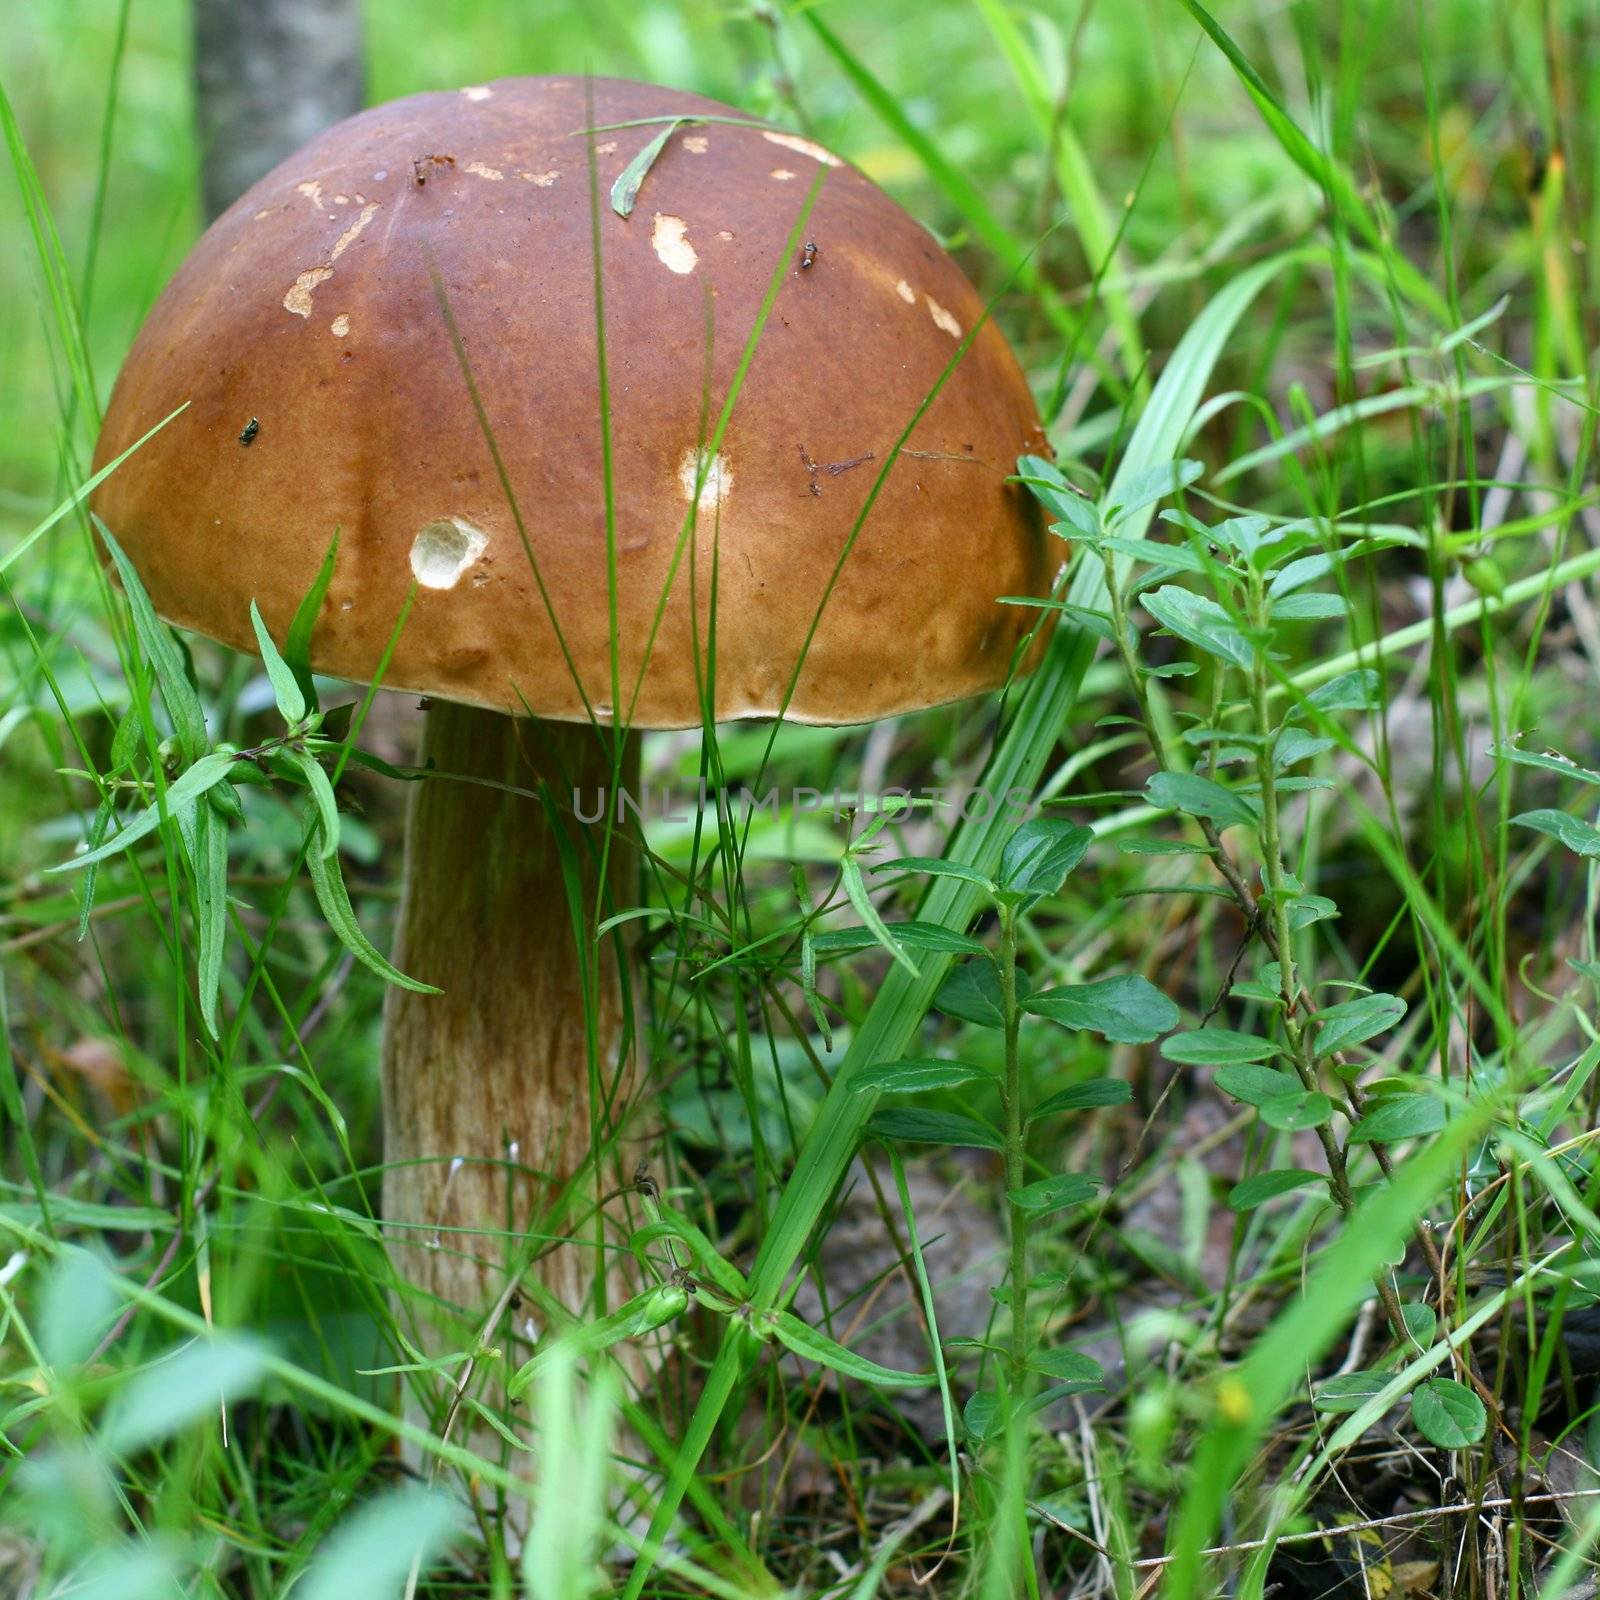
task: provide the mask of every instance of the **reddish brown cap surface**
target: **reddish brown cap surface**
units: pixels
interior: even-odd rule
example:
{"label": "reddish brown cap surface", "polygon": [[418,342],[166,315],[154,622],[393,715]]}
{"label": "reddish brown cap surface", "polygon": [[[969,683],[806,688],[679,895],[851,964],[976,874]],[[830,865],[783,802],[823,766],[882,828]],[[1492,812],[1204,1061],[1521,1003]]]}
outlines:
{"label": "reddish brown cap surface", "polygon": [[[107,480],[94,500],[169,620],[248,650],[252,598],[280,640],[338,527],[339,562],[315,629],[314,665],[335,676],[370,679],[415,581],[416,597],[384,682],[462,702],[565,719],[612,715],[613,684],[583,79],[517,79],[389,103],[342,123],[267,176],[207,231],[154,308],[120,374],[98,448],[101,465],[182,403],[189,408]],[[1044,440],[1024,378],[997,327],[986,323],[894,462],[852,547],[851,532],[896,441],[984,311],[978,295],[933,238],[865,178],[805,138],[713,121],[679,128],[648,172],[629,220],[606,203],[613,182],[658,126],[596,133],[615,485],[617,647],[623,714],[642,727],[698,723],[697,654],[707,660],[715,577],[714,704],[718,719],[778,713],[803,655],[789,717],[823,723],[860,721],[970,695],[1002,683],[1032,612],[995,597],[1044,592],[1054,557],[1027,497],[1004,478]],[[714,425],[820,162],[826,177],[804,232],[816,255],[790,261],[687,533],[700,441]],[[595,124],[671,115],[739,116],[716,102],[667,89],[595,80]],[[436,266],[528,535],[525,549],[434,292]]]}

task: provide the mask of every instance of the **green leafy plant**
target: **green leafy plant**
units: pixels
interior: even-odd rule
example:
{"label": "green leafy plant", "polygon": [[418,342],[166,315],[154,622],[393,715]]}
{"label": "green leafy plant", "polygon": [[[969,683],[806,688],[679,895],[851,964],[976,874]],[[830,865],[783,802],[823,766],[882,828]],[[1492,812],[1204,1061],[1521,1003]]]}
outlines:
{"label": "green leafy plant", "polygon": [[[1308,889],[1293,870],[1283,811],[1292,796],[1332,784],[1297,769],[1348,742],[1336,714],[1375,708],[1381,688],[1376,672],[1363,668],[1302,694],[1284,677],[1282,641],[1298,622],[1346,618],[1346,595],[1313,587],[1374,546],[1368,537],[1337,544],[1316,521],[1236,514],[1210,525],[1184,509],[1162,512],[1171,540],[1129,539],[1122,530],[1130,514],[1199,481],[1200,464],[1182,460],[1152,471],[1102,507],[1081,499],[1051,462],[1025,457],[1019,472],[1049,510],[1061,516],[1052,531],[1083,546],[1105,572],[1105,607],[1097,615],[1122,664],[1156,768],[1144,790],[1152,809],[1188,817],[1201,836],[1199,854],[1210,862],[1245,923],[1245,942],[1226,987],[1197,1026],[1169,1034],[1161,1052],[1174,1065],[1211,1069],[1217,1086],[1281,1136],[1312,1130],[1321,1147],[1326,1169],[1278,1168],[1255,1173],[1232,1187],[1228,1203],[1241,1214],[1302,1190],[1326,1197],[1348,1217],[1357,1209],[1357,1183],[1350,1170],[1361,1146],[1370,1147],[1387,1173],[1386,1147],[1426,1139],[1446,1127],[1447,1105],[1425,1081],[1387,1078],[1378,1093],[1359,1088],[1371,1042],[1402,1025],[1408,1006],[1396,995],[1368,990],[1349,1000],[1328,999],[1308,975],[1314,927],[1339,916],[1335,902]],[[1484,1435],[1488,1413],[1472,1388],[1431,1379],[1413,1393],[1413,1416],[1423,1437],[1447,1449],[1474,1443]],[[1155,700],[1163,678],[1208,675],[1209,715],[1190,715],[1177,730]],[[1134,608],[1195,652],[1196,659],[1147,665]],[[1391,1275],[1385,1271],[1373,1281],[1399,1352],[1420,1347]],[[1213,1018],[1242,1003],[1252,1008],[1255,1028],[1210,1027]],[[1259,864],[1253,885],[1226,834],[1236,829]],[[1235,978],[1254,945],[1260,953],[1253,978]],[[1164,893],[1207,892],[1210,886],[1188,882]],[[1435,1264],[1438,1250],[1425,1230],[1418,1241]],[[1281,712],[1273,696],[1287,684],[1291,692]]]}
{"label": "green leafy plant", "polygon": [[[364,933],[354,913],[339,863],[340,816],[334,781],[350,758],[398,778],[399,772],[333,734],[350,726],[352,706],[323,716],[308,661],[310,631],[330,579],[338,545],[336,536],[316,581],[300,605],[289,630],[289,658],[279,651],[253,602],[250,613],[252,627],[285,731],[248,748],[209,740],[204,711],[185,654],[157,616],[135,569],[108,528],[96,520],[98,531],[116,567],[133,625],[166,716],[165,731],[131,708],[119,726],[109,771],[66,770],[97,785],[102,796],[90,830],[89,848],[52,871],[85,873],[80,929],[92,912],[96,869],[170,824],[176,831],[193,899],[198,951],[197,994],[201,1018],[213,1039],[220,1033],[219,1004],[228,916],[228,829],[246,824],[239,787],[279,784],[305,792],[303,858],[327,924],[354,957],[389,982],[421,992],[438,992],[395,969]],[[128,816],[118,804],[130,796],[141,806]]]}
{"label": "green leafy plant", "polygon": [[[1090,1032],[1121,1043],[1148,1043],[1177,1025],[1180,1012],[1145,977],[1134,975],[1034,989],[1018,956],[1029,913],[1060,890],[1065,879],[1084,859],[1094,839],[1090,828],[1058,818],[1040,817],[1021,823],[1006,841],[993,878],[952,863],[900,856],[878,864],[873,871],[935,878],[953,875],[978,887],[997,921],[998,937],[993,951],[960,933],[945,936],[963,958],[943,981],[933,1005],[947,1016],[1002,1035],[1001,1071],[962,1062],[909,1058],[867,1066],[856,1079],[856,1091],[898,1097],[945,1091],[977,1081],[997,1093],[1002,1115],[999,1129],[963,1113],[899,1106],[876,1110],[867,1125],[868,1133],[891,1143],[935,1144],[995,1150],[1004,1156],[1010,1272],[1000,1295],[1009,1310],[1009,1333],[997,1382],[972,1394],[964,1411],[969,1433],[978,1438],[996,1437],[1014,1419],[1097,1381],[1100,1369],[1086,1357],[1045,1346],[1043,1330],[1030,1321],[1031,1254],[1054,1219],[1095,1200],[1101,1185],[1091,1174],[1053,1172],[1030,1148],[1030,1128],[1071,1111],[1126,1102],[1129,1087],[1120,1080],[1095,1078],[1043,1099],[1032,1090],[1024,1065],[1022,1027],[1048,1023],[1069,1032]],[[880,924],[877,942],[892,950],[916,924]],[[1039,1378],[1054,1380],[1042,1396],[1034,1396]]]}

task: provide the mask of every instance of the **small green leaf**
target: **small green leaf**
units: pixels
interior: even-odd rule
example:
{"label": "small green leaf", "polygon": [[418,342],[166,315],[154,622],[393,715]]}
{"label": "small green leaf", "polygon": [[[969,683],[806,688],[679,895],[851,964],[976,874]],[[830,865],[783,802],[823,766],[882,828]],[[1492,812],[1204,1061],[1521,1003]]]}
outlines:
{"label": "small green leaf", "polygon": [[769,1313],[771,1331],[783,1345],[798,1356],[827,1367],[857,1381],[879,1387],[898,1388],[926,1388],[938,1381],[935,1373],[910,1373],[884,1367],[850,1350],[787,1311]]}
{"label": "small green leaf", "polygon": [[1139,856],[1153,856],[1208,855],[1212,853],[1209,845],[1184,840],[1144,839],[1124,839],[1118,842],[1118,849],[1123,854]]}
{"label": "small green leaf", "polygon": [[290,727],[299,725],[306,715],[306,703],[301,687],[292,670],[277,649],[253,599],[250,604],[250,615],[259,650],[272,687],[279,712]]}
{"label": "small green leaf", "polygon": [[1274,530],[1268,518],[1257,515],[1226,518],[1210,530],[1210,536],[1217,544],[1236,550],[1251,559],[1261,550],[1282,540],[1285,532],[1281,529]]}
{"label": "small green leaf", "polygon": [[96,514],[90,516],[116,566],[136,633],[149,659],[184,760],[191,763],[199,760],[208,744],[203,709],[187,669],[184,653],[172,631],[160,621],[137,572],[108,528]]}
{"label": "small green leaf", "polygon": [[1315,1056],[1323,1057],[1361,1043],[1397,1025],[1406,1014],[1406,1003],[1398,997],[1382,993],[1373,993],[1326,1008],[1316,1015]]}
{"label": "small green leaf", "polygon": [[340,530],[336,528],[314,581],[296,609],[287,634],[283,655],[299,683],[306,706],[316,706],[316,696],[311,661],[311,649],[315,625],[334,573],[340,542]]}
{"label": "small green leaf", "polygon": [[[70,1594],[73,1600],[167,1600],[183,1591],[187,1578],[181,1571],[181,1550],[153,1541],[147,1533],[140,1542],[110,1537],[80,1566],[76,1566],[60,1592]],[[36,1494],[48,1482],[59,1505],[81,1490],[82,1473],[70,1479],[58,1459],[47,1458],[40,1464],[34,1486]]]}
{"label": "small green leaf", "polygon": [[[945,1015],[983,1027],[1000,1028],[1004,1026],[1003,1001],[998,973],[992,961],[968,962],[954,969],[941,986],[934,999],[933,1005]],[[1018,1002],[1023,1001],[1028,989],[1026,975],[1019,969],[1015,977]]]}
{"label": "small green leaf", "polygon": [[219,1037],[218,1005],[226,931],[228,872],[228,829],[226,819],[211,805],[202,804],[195,808],[193,866],[195,881],[199,952],[197,988],[202,1020],[211,1038]]}
{"label": "small green leaf", "polygon": [[1335,1375],[1317,1385],[1313,1394],[1313,1403],[1316,1410],[1323,1413],[1343,1414],[1357,1411],[1386,1387],[1390,1381],[1390,1375],[1373,1369]]}
{"label": "small green leaf", "polygon": [[100,1432],[100,1444],[112,1455],[132,1455],[177,1434],[202,1417],[216,1418],[218,1406],[249,1396],[265,1373],[263,1346],[252,1339],[237,1334],[196,1340],[183,1346],[166,1359],[153,1362],[119,1390]]}
{"label": "small green leaf", "polygon": [[[183,809],[226,778],[235,760],[232,751],[214,751],[202,757],[180,775],[168,788],[165,795],[167,814],[175,818]],[[119,853],[154,831],[162,820],[161,806],[156,803],[123,826],[117,834],[101,846],[46,870],[53,873],[75,871]]]}
{"label": "small green leaf", "polygon": [[994,1074],[985,1068],[955,1061],[935,1059],[906,1059],[898,1061],[874,1064],[857,1073],[851,1087],[858,1091],[876,1090],[885,1093],[918,1093],[953,1087],[975,1080],[993,1081]]}
{"label": "small green leaf", "polygon": [[1407,1302],[1402,1305],[1402,1318],[1410,1338],[1418,1345],[1425,1348],[1431,1345],[1436,1337],[1438,1321],[1437,1314],[1431,1306],[1421,1302]]}
{"label": "small green leaf", "polygon": [[651,1331],[680,1316],[688,1305],[688,1291],[678,1284],[661,1284],[639,1294],[607,1316],[563,1330],[555,1339],[548,1340],[506,1383],[507,1398],[518,1398],[557,1354],[591,1355],[600,1353],[618,1343]]}
{"label": "small green leaf", "polygon": [[1511,818],[1512,823],[1528,827],[1554,838],[1581,857],[1593,859],[1600,858],[1600,829],[1564,811],[1548,809],[1541,809],[1523,813]]}
{"label": "small green leaf", "polygon": [[995,1432],[1000,1422],[1001,1410],[998,1394],[988,1390],[976,1392],[970,1396],[963,1408],[962,1418],[964,1432],[969,1439],[977,1443],[983,1442]]}
{"label": "small green leaf", "polygon": [[1324,1125],[1331,1118],[1333,1107],[1330,1098],[1321,1092],[1298,1088],[1288,1094],[1268,1099],[1258,1108],[1261,1120],[1279,1131],[1291,1132]]}
{"label": "small green leaf", "polygon": [[1369,668],[1363,668],[1339,675],[1311,692],[1307,698],[1311,705],[1326,713],[1376,710],[1380,702],[1381,680],[1376,670]]}
{"label": "small green leaf", "polygon": [[680,1240],[688,1247],[696,1273],[709,1279],[737,1302],[748,1297],[748,1288],[742,1275],[719,1251],[702,1229],[687,1216],[662,1198],[656,1202],[660,1215],[659,1226]]}
{"label": "small green leaf", "polygon": [[392,965],[371,943],[359,926],[345,886],[337,853],[326,855],[314,835],[319,825],[314,819],[308,831],[305,853],[308,868],[316,897],[331,930],[349,952],[359,961],[388,982],[417,993],[436,994],[443,992],[436,987],[411,978]]}
{"label": "small green leaf", "polygon": [[671,121],[630,160],[614,182],[610,194],[610,207],[620,217],[627,219],[634,209],[639,191],[646,176],[671,136],[684,124],[694,119],[679,118]]}
{"label": "small green leaf", "polygon": [[1483,1440],[1487,1425],[1487,1413],[1479,1397],[1469,1388],[1455,1380],[1434,1378],[1419,1385],[1411,1395],[1412,1418],[1419,1432],[1432,1444],[1442,1449],[1463,1449]]}
{"label": "small green leaf", "polygon": [[[1315,923],[1339,916],[1337,904],[1327,897],[1314,895],[1299,895],[1285,902],[1291,930],[1297,932]],[[1280,780],[1278,786],[1280,793],[1287,789],[1293,780]]]}
{"label": "small green leaf", "polygon": [[1348,605],[1340,595],[1322,592],[1306,592],[1287,596],[1275,602],[1271,608],[1271,617],[1273,621],[1319,619],[1347,616]]}
{"label": "small green leaf", "polygon": [[463,1504],[450,1494],[413,1484],[381,1491],[357,1506],[318,1547],[302,1583],[294,1585],[295,1600],[346,1600],[353,1595],[387,1596],[400,1594],[414,1570],[426,1573],[445,1550],[463,1521]]}
{"label": "small green leaf", "polygon": [[992,881],[976,870],[968,866],[934,857],[905,856],[874,864],[871,869],[874,873],[887,872],[911,872],[928,876],[956,878],[979,886],[992,893],[995,886]]}
{"label": "small green leaf", "polygon": [[[81,943],[87,936],[95,901],[96,884],[99,868],[98,864],[90,864],[84,873],[76,939]],[[88,849],[92,852],[103,844],[115,811],[113,800],[109,796],[100,802],[91,824],[87,841]]]}
{"label": "small green leaf", "polygon": [[1349,1134],[1349,1142],[1388,1143],[1424,1136],[1440,1131],[1446,1124],[1445,1106],[1432,1096],[1421,1094],[1395,1094],[1368,1102],[1370,1108]]}
{"label": "small green leaf", "polygon": [[1033,995],[1022,1002],[1022,1009],[1071,1029],[1098,1032],[1113,1043],[1148,1043],[1176,1026],[1181,1016],[1175,1004],[1140,975],[1124,975],[1079,985],[1064,985]]}
{"label": "small green leaf", "polygon": [[1555,752],[1532,752],[1507,744],[1491,747],[1489,755],[1505,759],[1513,763],[1547,771],[1591,785],[1600,785],[1600,771],[1582,767],[1566,756]]}
{"label": "small green leaf", "polygon": [[1209,779],[1193,773],[1164,771],[1154,774],[1146,784],[1146,793],[1152,805],[1212,820],[1221,828],[1236,825],[1256,826],[1260,817],[1253,801]]}
{"label": "small green leaf", "polygon": [[334,790],[326,773],[314,756],[302,749],[289,752],[295,765],[305,778],[318,813],[321,839],[313,848],[319,848],[323,856],[331,858],[337,854],[341,828]]}
{"label": "small green leaf", "polygon": [[[948,954],[988,956],[988,951],[981,941],[933,923],[914,922],[887,922],[882,925],[896,941],[907,948]],[[844,954],[881,947],[879,940],[869,928],[857,926],[813,934],[811,942],[818,955]]]}
{"label": "small green leaf", "polygon": [[1000,596],[997,603],[1057,612],[1071,619],[1086,630],[1109,643],[1115,643],[1115,633],[1111,617],[1107,612],[1060,599],[1025,596]]}
{"label": "small green leaf", "polygon": [[1273,747],[1273,764],[1275,769],[1280,771],[1321,754],[1335,747],[1336,741],[1330,738],[1313,735],[1301,729],[1289,727],[1280,734]]}
{"label": "small green leaf", "polygon": [[848,897],[862,922],[872,933],[881,947],[913,978],[921,976],[916,964],[889,931],[881,916],[871,902],[866,890],[858,858],[847,851],[840,863],[841,878]]}
{"label": "small green leaf", "polygon": [[1207,570],[1203,559],[1189,548],[1146,538],[1133,539],[1113,536],[1099,541],[1102,549],[1125,555],[1135,562],[1158,568],[1202,574]]}
{"label": "small green leaf", "polygon": [[1228,1208],[1236,1212],[1244,1212],[1255,1208],[1272,1199],[1310,1185],[1327,1182],[1323,1175],[1300,1169],[1277,1169],[1258,1173],[1232,1187],[1227,1198]]}
{"label": "small green leaf", "polygon": [[1030,1369],[1058,1382],[1081,1387],[1086,1390],[1104,1383],[1104,1370],[1097,1361],[1076,1351],[1065,1349],[1042,1350],[1036,1349],[1028,1355],[1027,1364]]}
{"label": "small green leaf", "polygon": [[1223,1029],[1204,1028],[1170,1035],[1162,1042],[1161,1053],[1164,1059],[1177,1064],[1219,1066],[1262,1061],[1280,1053],[1280,1047],[1273,1042],[1256,1036]]}
{"label": "small green leaf", "polygon": [[1049,1096],[1034,1108],[1027,1119],[1030,1123],[1046,1117],[1078,1110],[1113,1106],[1129,1103],[1132,1093],[1130,1085],[1124,1080],[1108,1077],[1098,1077],[1079,1083]]}
{"label": "small green leaf", "polygon": [[1271,1100],[1290,1096],[1303,1088],[1298,1079],[1289,1073],[1258,1064],[1241,1064],[1220,1068],[1213,1077],[1217,1087],[1234,1099],[1258,1108]]}
{"label": "small green leaf", "polygon": [[1321,553],[1301,557],[1288,562],[1275,572],[1267,587],[1267,596],[1277,599],[1320,579],[1333,571],[1335,563],[1329,554]]}
{"label": "small green leaf", "polygon": [[1137,512],[1185,488],[1203,475],[1204,468],[1200,462],[1185,459],[1163,463],[1135,474],[1117,493],[1117,500],[1107,507],[1106,522],[1113,526],[1126,521]]}
{"label": "small green leaf", "polygon": [[64,1373],[87,1358],[100,1338],[115,1321],[122,1304],[111,1269],[100,1255],[76,1246],[65,1245],[50,1269],[40,1304],[35,1304],[33,1331],[46,1364]]}
{"label": "small green leaf", "polygon": [[1065,878],[1082,860],[1094,838],[1092,829],[1059,819],[1037,818],[1020,826],[1004,846],[998,878],[999,886],[1010,893],[1028,895],[1049,895],[1059,890]]}
{"label": "small green leaf", "polygon": [[1255,649],[1224,609],[1214,601],[1173,584],[1140,595],[1140,603],[1161,626],[1193,645],[1233,665],[1248,669],[1254,663]]}
{"label": "small green leaf", "polygon": [[1096,538],[1100,531],[1098,513],[1094,503],[1076,492],[1053,463],[1034,455],[1022,455],[1018,461],[1017,476],[1052,514],[1067,522],[1072,532],[1080,537]]}
{"label": "small green leaf", "polygon": [[1003,1149],[1004,1142],[997,1132],[972,1118],[956,1114],[916,1109],[890,1109],[876,1112],[869,1120],[867,1132],[870,1136],[892,1141],[995,1150]]}
{"label": "small green leaf", "polygon": [[1008,1201],[1033,1218],[1041,1218],[1093,1199],[1100,1189],[1097,1180],[1082,1174],[1059,1174],[1029,1184],[1008,1194]]}

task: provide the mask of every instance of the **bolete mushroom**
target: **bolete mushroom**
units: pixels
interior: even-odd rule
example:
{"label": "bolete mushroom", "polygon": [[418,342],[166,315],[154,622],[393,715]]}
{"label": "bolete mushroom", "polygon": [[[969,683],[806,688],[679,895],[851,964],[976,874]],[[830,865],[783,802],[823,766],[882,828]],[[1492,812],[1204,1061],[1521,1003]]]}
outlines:
{"label": "bolete mushroom", "polygon": [[[188,408],[100,486],[94,502],[169,621],[250,651],[252,599],[280,641],[337,528],[339,559],[315,625],[312,660],[322,674],[370,683],[403,615],[383,682],[428,696],[424,757],[437,774],[413,788],[395,962],[442,994],[389,991],[384,1036],[385,1218],[420,1314],[446,1322],[425,1344],[462,1349],[504,1285],[520,1234],[583,1236],[536,1263],[544,1284],[575,1308],[595,1278],[593,1199],[626,1184],[643,1026],[630,1007],[623,934],[595,938],[598,921],[637,902],[636,855],[578,823],[569,796],[637,784],[640,731],[751,717],[852,724],[944,703],[1001,685],[1036,614],[996,598],[1045,592],[1055,564],[1028,498],[1007,476],[1044,439],[1024,376],[973,287],[932,237],[865,177],[818,144],[692,94],[604,79],[525,78],[412,97],[349,118],[270,173],[208,229],[152,311],[121,371],[98,448],[105,463],[185,401]],[[609,202],[614,182],[675,118],[626,218]],[[598,231],[609,405],[602,411],[592,240]],[[774,281],[779,284],[724,430],[715,433]]]}

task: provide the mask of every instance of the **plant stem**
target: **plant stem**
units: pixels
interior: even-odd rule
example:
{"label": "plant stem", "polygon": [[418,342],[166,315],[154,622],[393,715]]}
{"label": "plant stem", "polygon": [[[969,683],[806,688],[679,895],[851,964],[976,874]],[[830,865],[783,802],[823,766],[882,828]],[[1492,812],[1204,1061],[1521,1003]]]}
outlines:
{"label": "plant stem", "polygon": [[998,973],[1004,1022],[1005,1067],[1002,1093],[1005,1117],[1005,1173],[1010,1244],[1011,1320],[1008,1369],[1010,1395],[1013,1405],[1022,1392],[1027,1365],[1027,1218],[1014,1198],[1024,1185],[1024,1128],[1019,1040],[1020,1017],[1016,991],[1017,912],[1012,906],[1001,907]]}
{"label": "plant stem", "polygon": [[[1135,635],[1128,617],[1127,604],[1110,552],[1102,552],[1116,648],[1140,712],[1140,719],[1157,765],[1163,771],[1178,770],[1172,761],[1152,705],[1148,685],[1135,651]],[[1214,863],[1246,919],[1246,939],[1258,930],[1275,957],[1275,936],[1250,887],[1225,848],[1217,825],[1210,818],[1196,817],[1196,821],[1209,848]]]}
{"label": "plant stem", "polygon": [[[1319,1082],[1311,1035],[1303,1018],[1283,862],[1276,782],[1276,742],[1268,699],[1268,674],[1264,651],[1258,647],[1251,673],[1252,704],[1259,745],[1257,759],[1262,809],[1261,839],[1268,911],[1278,960],[1283,1027],[1294,1067],[1306,1091],[1318,1092]],[[1343,1153],[1331,1129],[1324,1123],[1315,1129],[1329,1168],[1330,1185],[1336,1202],[1347,1217],[1356,1208]],[[1373,1283],[1396,1338],[1404,1348],[1408,1336],[1399,1300],[1388,1274],[1379,1274]],[[1251,621],[1263,637],[1270,631],[1263,579],[1254,571],[1249,576]]]}

